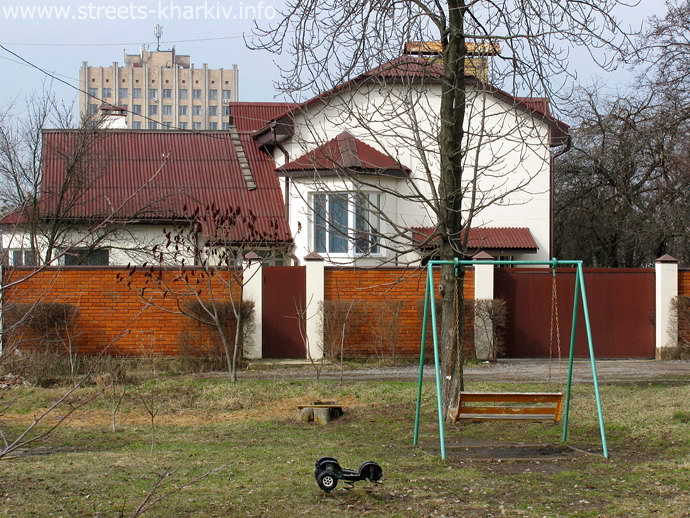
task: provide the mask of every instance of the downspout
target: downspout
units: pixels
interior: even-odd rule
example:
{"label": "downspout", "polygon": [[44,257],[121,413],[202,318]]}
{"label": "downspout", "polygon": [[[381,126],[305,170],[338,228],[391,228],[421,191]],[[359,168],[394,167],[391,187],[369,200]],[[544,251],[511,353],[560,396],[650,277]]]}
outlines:
{"label": "downspout", "polygon": [[[290,219],[290,180],[289,175],[286,174],[284,180],[284,194],[285,216],[289,227]],[[273,139],[273,141],[276,146],[284,155],[285,164],[290,163],[289,154],[285,147],[278,141],[275,129],[276,125],[275,120],[271,124],[271,132]],[[293,252],[289,250],[286,255],[292,259],[295,266],[299,265],[299,260]]]}
{"label": "downspout", "polygon": [[567,134],[566,142],[563,147],[551,155],[550,166],[550,230],[549,242],[550,250],[550,256],[553,256],[555,248],[554,229],[555,209],[554,205],[555,197],[555,159],[571,150],[572,138],[571,134]]}

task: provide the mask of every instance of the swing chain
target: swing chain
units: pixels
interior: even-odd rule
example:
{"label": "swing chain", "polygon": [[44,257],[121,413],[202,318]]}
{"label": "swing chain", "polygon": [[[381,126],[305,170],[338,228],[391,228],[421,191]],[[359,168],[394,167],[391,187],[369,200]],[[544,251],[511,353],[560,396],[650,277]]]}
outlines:
{"label": "swing chain", "polygon": [[556,344],[558,354],[559,376],[559,381],[562,382],[563,375],[562,370],[561,344],[559,318],[556,271],[555,267],[552,269],[551,312],[549,347],[549,362],[548,377],[550,382],[552,379],[552,369],[553,347],[554,328],[555,328]]}

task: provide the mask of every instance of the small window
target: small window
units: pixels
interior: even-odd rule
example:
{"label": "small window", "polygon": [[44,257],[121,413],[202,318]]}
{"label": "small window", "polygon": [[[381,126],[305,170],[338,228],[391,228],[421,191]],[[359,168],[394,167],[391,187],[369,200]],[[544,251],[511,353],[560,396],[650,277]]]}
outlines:
{"label": "small window", "polygon": [[98,96],[98,89],[96,88],[90,87],[92,88],[88,88],[88,93],[90,97],[94,98]]}
{"label": "small window", "polygon": [[194,116],[200,116],[201,114],[201,106],[193,106],[192,108],[192,112]]}
{"label": "small window", "polygon": [[209,106],[208,109],[208,115],[211,116],[216,116],[217,114],[217,106]]}
{"label": "small window", "polygon": [[137,99],[141,98],[142,96],[142,89],[140,88],[133,88],[132,91],[132,98]]}
{"label": "small window", "polygon": [[230,114],[230,107],[228,106],[223,106],[223,115],[225,116],[229,116]]}
{"label": "small window", "polygon": [[128,89],[126,88],[119,88],[118,92],[119,98],[127,98],[128,96]]}
{"label": "small window", "polygon": [[132,112],[135,114],[141,114],[142,110],[140,109],[142,108],[141,105],[135,104],[132,107]]}
{"label": "small window", "polygon": [[186,89],[179,89],[178,94],[179,92],[179,99],[182,100],[186,100],[188,97],[188,90]]}
{"label": "small window", "polygon": [[157,115],[158,113],[158,105],[154,105],[156,104],[152,105],[149,105],[149,115]]}
{"label": "small window", "polygon": [[98,110],[98,106],[96,104],[90,103],[89,102],[87,109],[87,113],[88,115],[92,115],[96,114]]}
{"label": "small window", "polygon": [[148,129],[153,130],[158,129],[158,123],[153,121],[149,121],[148,124]]}
{"label": "small window", "polygon": [[35,254],[32,250],[20,249],[11,249],[10,252],[10,264],[13,266],[36,266],[36,258]]}
{"label": "small window", "polygon": [[212,130],[217,130],[218,128],[218,123],[216,122],[210,122],[209,125],[209,129]]}
{"label": "small window", "polygon": [[172,90],[170,89],[164,89],[163,88],[162,93],[163,98],[168,99],[170,99],[172,96]]}
{"label": "small window", "polygon": [[201,130],[201,123],[199,122],[193,122],[193,130]]}
{"label": "small window", "polygon": [[111,98],[112,96],[112,89],[107,87],[103,87],[105,88],[102,88],[102,94],[103,98]]}
{"label": "small window", "polygon": [[185,105],[181,105],[178,107],[179,113],[179,115],[187,115],[187,108],[189,108]]}
{"label": "small window", "polygon": [[227,100],[231,99],[231,97],[232,91],[228,89],[223,89],[222,92],[222,99]]}
{"label": "small window", "polygon": [[186,122],[180,122],[179,124],[179,128],[183,130],[186,130],[188,126],[188,123]]}
{"label": "small window", "polygon": [[132,124],[132,129],[141,129],[141,122],[139,121],[133,121]]}
{"label": "small window", "polygon": [[64,264],[68,266],[73,265],[106,266],[109,265],[109,249],[101,249],[75,248],[65,251],[64,256]]}
{"label": "small window", "polygon": [[218,90],[214,89],[210,89],[212,90],[208,90],[208,99],[211,100],[216,100],[217,98]]}
{"label": "small window", "polygon": [[229,124],[228,122],[224,122],[223,124],[222,122],[222,129],[226,131],[229,130]]}
{"label": "small window", "polygon": [[193,99],[201,99],[201,89],[193,89],[193,91],[192,95]]}
{"label": "small window", "polygon": [[157,100],[158,96],[158,89],[154,88],[150,88],[149,91],[149,99],[156,100]]}
{"label": "small window", "polygon": [[163,105],[162,110],[162,114],[165,115],[172,115],[172,105]]}

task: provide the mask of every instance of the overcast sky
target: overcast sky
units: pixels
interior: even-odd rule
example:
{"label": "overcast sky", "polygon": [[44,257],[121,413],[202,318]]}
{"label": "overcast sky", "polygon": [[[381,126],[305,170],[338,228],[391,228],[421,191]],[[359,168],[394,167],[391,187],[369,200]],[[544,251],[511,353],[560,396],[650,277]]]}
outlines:
{"label": "overcast sky", "polygon": [[[162,47],[166,48],[174,44],[178,53],[191,55],[192,62],[199,67],[206,62],[212,68],[230,68],[236,63],[240,70],[240,101],[277,101],[273,82],[280,78],[273,60],[281,58],[269,54],[250,50],[245,47],[242,35],[251,31],[255,18],[269,21],[282,1],[154,0],[125,1],[67,0],[0,0],[0,43],[29,61],[56,74],[77,87],[81,62],[86,61],[95,66],[109,66],[115,61],[123,63],[123,53],[137,53],[141,43],[148,43],[155,50],[154,25],[158,23],[163,26]],[[18,62],[17,58],[0,49],[0,107],[5,107],[14,101],[20,101],[33,90],[40,90],[45,77],[41,72]],[[587,83],[598,77],[608,88],[621,88],[631,80],[631,74],[623,69],[613,73],[603,73],[595,68],[581,48],[571,51],[571,65],[578,73],[578,82]],[[619,10],[624,24],[635,27],[652,14],[663,15],[665,9],[662,0],[642,0],[638,6]],[[67,102],[76,101],[77,91],[53,81],[53,91]]]}

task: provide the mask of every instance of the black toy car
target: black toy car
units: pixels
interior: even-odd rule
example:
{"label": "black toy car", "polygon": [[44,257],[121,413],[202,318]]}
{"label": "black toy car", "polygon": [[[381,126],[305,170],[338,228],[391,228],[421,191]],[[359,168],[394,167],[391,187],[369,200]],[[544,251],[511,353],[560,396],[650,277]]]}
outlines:
{"label": "black toy car", "polygon": [[353,470],[343,469],[335,458],[331,457],[323,457],[316,462],[315,477],[318,485],[323,491],[330,492],[335,488],[340,479],[349,484],[348,490],[354,482],[367,479],[373,482],[378,482],[382,477],[382,469],[376,462],[363,462],[357,471]]}

